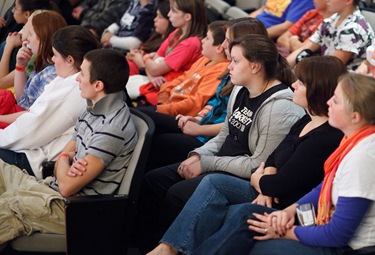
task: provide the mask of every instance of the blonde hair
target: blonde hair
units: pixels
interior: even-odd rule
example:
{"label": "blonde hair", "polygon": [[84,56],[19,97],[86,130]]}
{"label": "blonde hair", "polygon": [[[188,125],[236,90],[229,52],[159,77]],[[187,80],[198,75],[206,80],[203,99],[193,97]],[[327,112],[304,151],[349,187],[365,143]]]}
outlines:
{"label": "blonde hair", "polygon": [[368,124],[375,125],[375,78],[373,77],[360,74],[352,73],[347,74],[343,75],[339,78],[344,95],[347,100],[348,110],[352,112],[358,112],[364,119]]}

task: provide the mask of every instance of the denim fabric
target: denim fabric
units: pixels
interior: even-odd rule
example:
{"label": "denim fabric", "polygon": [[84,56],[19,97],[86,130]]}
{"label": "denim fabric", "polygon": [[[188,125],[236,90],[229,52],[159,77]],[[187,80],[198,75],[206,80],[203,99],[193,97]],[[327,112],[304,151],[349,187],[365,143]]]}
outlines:
{"label": "denim fabric", "polygon": [[9,164],[14,165],[21,169],[25,169],[28,173],[30,175],[34,176],[34,173],[30,165],[26,155],[25,153],[19,153],[9,150],[4,149],[0,149],[0,159]]}
{"label": "denim fabric", "polygon": [[[245,203],[250,203],[259,194],[251,187],[249,182],[235,177],[219,174],[210,174],[203,179],[193,195],[189,200],[183,210],[176,219],[161,240],[161,242],[169,243],[183,253],[188,254],[215,254],[209,249],[214,249],[221,246],[220,239],[216,242],[205,242],[209,244],[204,246],[203,251],[195,251],[197,247],[200,247],[205,241],[210,239],[217,232],[221,229],[224,222],[228,219],[232,219],[232,215],[234,211],[228,209],[230,205]],[[241,228],[245,224],[240,224]],[[228,233],[224,233],[226,236]]]}
{"label": "denim fabric", "polygon": [[227,214],[219,230],[217,231],[207,239],[200,246],[196,248],[192,254],[197,255],[199,254],[222,255],[234,254],[239,255],[247,255],[255,243],[253,238],[255,233],[248,229],[247,219],[254,218],[253,213],[263,214],[265,212],[271,213],[274,209],[250,203],[243,203],[229,206]]}
{"label": "denim fabric", "polygon": [[284,239],[277,239],[265,241],[256,241],[253,239],[254,235],[260,235],[248,229],[247,219],[254,218],[253,213],[263,214],[265,212],[269,213],[275,210],[274,209],[248,203],[233,205],[229,207],[227,215],[221,228],[216,232],[194,251],[192,254],[229,255],[227,254],[246,255],[302,255],[334,255],[343,254],[344,249],[329,248],[321,247],[315,247],[303,244],[297,241]]}
{"label": "denim fabric", "polygon": [[338,255],[344,253],[344,249],[337,248],[317,247],[305,245],[297,241],[284,239],[276,239],[274,240],[260,241],[256,241],[249,255],[286,255],[284,254],[293,255]]}

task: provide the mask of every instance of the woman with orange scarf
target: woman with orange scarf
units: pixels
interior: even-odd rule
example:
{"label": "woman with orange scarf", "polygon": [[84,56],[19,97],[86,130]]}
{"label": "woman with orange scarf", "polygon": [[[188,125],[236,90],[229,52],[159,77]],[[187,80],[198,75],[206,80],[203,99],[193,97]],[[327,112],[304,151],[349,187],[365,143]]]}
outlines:
{"label": "woman with orange scarf", "polygon": [[[257,207],[247,211],[252,218],[247,221],[252,234],[250,239],[265,240],[252,242],[250,254],[302,254],[306,255],[313,254],[341,254],[362,248],[375,245],[375,147],[375,78],[358,74],[350,73],[341,77],[333,97],[328,101],[329,109],[329,124],[341,130],[345,135],[338,148],[326,161],[324,166],[325,172],[324,182],[294,204],[281,211],[266,212]],[[312,203],[317,209],[317,217],[314,226],[295,226],[295,217],[298,205]]]}

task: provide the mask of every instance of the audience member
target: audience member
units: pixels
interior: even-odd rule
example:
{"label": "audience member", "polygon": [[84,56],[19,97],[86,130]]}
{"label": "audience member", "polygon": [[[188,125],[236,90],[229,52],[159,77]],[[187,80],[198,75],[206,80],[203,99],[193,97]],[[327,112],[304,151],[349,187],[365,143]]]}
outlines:
{"label": "audience member", "polygon": [[130,3],[128,8],[120,19],[115,22],[105,29],[103,34],[101,37],[101,42],[104,47],[109,47],[116,48],[124,50],[129,50],[133,48],[137,48],[144,42],[148,40],[153,29],[152,25],[156,10],[156,0],[132,0]]}
{"label": "audience member", "polygon": [[[324,177],[323,163],[338,146],[343,135],[341,131],[331,127],[328,123],[328,108],[326,101],[333,95],[339,76],[347,72],[345,65],[335,57],[328,56],[326,57],[314,57],[306,59],[297,65],[296,70],[297,81],[292,85],[294,89],[293,102],[304,108],[308,113],[293,126],[288,134],[272,154],[268,157],[266,164],[262,163],[255,173],[251,175],[250,182],[234,177],[217,174],[205,177],[180,214],[161,240],[161,244],[150,254],[176,254],[180,252],[188,254],[214,254],[218,252],[225,254],[230,254],[229,248],[235,249],[237,254],[245,254],[249,251],[243,248],[248,244],[236,243],[236,248],[233,244],[224,244],[229,241],[222,235],[231,236],[230,232],[225,233],[220,230],[221,225],[225,220],[225,216],[229,213],[232,206],[244,203],[249,203],[282,209],[292,204],[321,182]],[[219,229],[222,239],[210,247],[205,243],[212,238],[218,239],[214,235]],[[165,248],[170,253],[162,253]],[[176,233],[176,227],[181,228]],[[191,231],[184,229],[188,227]],[[194,205],[194,209],[190,206]]]}
{"label": "audience member", "polygon": [[315,0],[314,5],[316,9],[308,11],[294,24],[285,32],[281,36],[277,38],[277,43],[279,47],[279,52],[283,53],[283,56],[287,56],[293,51],[301,47],[303,42],[307,40],[317,29],[319,25],[324,19],[329,17],[333,14],[327,6],[327,0]]}
{"label": "audience member", "polygon": [[[234,85],[230,81],[230,76],[227,69],[221,76],[221,80],[215,94],[200,111],[195,117],[179,115],[176,117],[164,114],[148,112],[148,115],[153,119],[156,127],[152,143],[151,152],[148,159],[148,165],[147,170],[153,169],[185,160],[189,152],[203,145],[210,139],[219,134],[220,130],[224,123],[227,113],[227,105],[229,97]],[[258,20],[254,18],[247,17],[228,22],[224,40],[222,46],[226,53],[227,58],[230,59],[228,47],[228,42],[232,41],[236,38],[248,34],[261,34],[267,36],[267,31],[263,24]]]}
{"label": "audience member", "polygon": [[[14,73],[7,75],[14,70],[16,63],[16,56],[19,49],[22,44],[22,41],[26,40],[27,36],[25,29],[21,29],[14,32],[9,33],[5,41],[1,43],[0,48],[0,88],[4,89],[12,87],[14,82]],[[16,0],[12,10],[14,19],[17,24],[24,25],[27,21],[31,14],[36,10],[47,9],[51,9],[52,7],[49,0],[41,0],[43,1],[35,0]]]}
{"label": "audience member", "polygon": [[1,43],[5,41],[9,33],[14,32],[20,31],[22,29],[23,25],[24,24],[17,24],[17,22],[15,21],[13,12],[14,2],[6,11],[3,16],[3,17],[0,18],[0,41]]}
{"label": "audience member", "polygon": [[[33,177],[24,173],[17,167],[0,161],[0,196],[1,212],[0,223],[2,227],[0,233],[0,245],[19,236],[32,234],[34,232],[39,232],[61,234],[65,234],[65,221],[64,196],[83,195],[111,194],[116,191],[128,165],[133,150],[137,142],[137,134],[128,108],[123,100],[123,86],[128,80],[128,65],[122,54],[112,50],[95,50],[86,54],[81,66],[82,72],[77,78],[81,91],[81,96],[88,101],[88,108],[77,121],[75,133],[60,155],[55,165],[55,177],[49,177],[39,182]],[[71,172],[76,167],[85,167],[85,176],[77,176]]]}
{"label": "audience member", "polygon": [[[145,175],[145,186],[143,191],[145,212],[154,200],[158,206],[152,209],[154,218],[161,215],[165,222],[160,219],[155,219],[153,224],[158,224],[155,231],[158,237],[175,218],[200,182],[208,174],[218,171],[243,178],[249,178],[252,171],[258,167],[280,143],[294,123],[304,115],[303,109],[291,102],[293,94],[288,85],[294,82],[295,77],[283,57],[278,54],[275,44],[268,38],[263,35],[249,35],[245,37],[236,38],[234,42],[240,43],[230,51],[231,61],[229,68],[232,83],[238,85],[233,90],[228,103],[228,111],[226,121],[219,134],[204,145],[189,153],[189,158],[182,162],[153,170]],[[154,231],[154,228],[148,225],[149,232]],[[163,206],[166,198],[167,205]]]}
{"label": "audience member", "polygon": [[[0,120],[5,122],[11,119],[13,123],[0,132],[0,156],[5,162],[13,164],[25,170],[31,175],[35,175],[38,179],[42,179],[42,162],[46,161],[55,160],[71,136],[76,120],[84,110],[85,103],[79,95],[79,88],[78,84],[75,80],[78,74],[85,53],[98,48],[100,44],[88,30],[80,26],[71,26],[58,30],[52,40],[52,44],[54,55],[52,59],[55,63],[57,76],[55,79],[45,86],[45,90],[29,109],[21,113],[0,116]],[[71,42],[66,44],[66,39]]]}
{"label": "audience member", "polygon": [[[52,81],[56,76],[55,66],[53,64],[52,58],[53,54],[52,49],[52,37],[55,32],[67,24],[61,15],[54,11],[37,11],[30,16],[26,24],[28,36],[22,47],[17,54],[17,61],[14,78],[14,86],[15,98],[17,101],[17,106],[11,91],[7,90],[1,90],[0,94],[5,100],[1,104],[1,115],[18,112],[20,114],[29,108],[44,90],[44,86]],[[34,71],[28,76],[26,72],[26,67],[33,54],[35,56],[34,67]],[[0,123],[2,129],[14,120],[10,119],[5,122]]]}
{"label": "audience member", "polygon": [[[279,254],[275,251],[284,248],[299,254],[342,254],[365,247],[375,245],[375,241],[372,237],[375,231],[374,208],[375,192],[373,183],[375,178],[373,168],[375,156],[374,148],[375,118],[373,110],[375,93],[375,78],[351,73],[341,78],[334,95],[328,102],[329,108],[329,124],[343,131],[345,135],[339,147],[325,162],[325,178],[321,184],[294,204],[281,211],[272,212],[267,216],[263,214],[266,210],[262,207],[243,206],[238,214],[249,216],[254,215],[248,222],[250,231],[246,237],[247,240],[236,240],[248,242],[251,250],[250,254]],[[311,202],[317,210],[317,217],[314,226],[298,226],[294,224],[297,206]],[[230,228],[239,229],[238,225],[234,223]],[[253,238],[254,234],[259,236]]]}
{"label": "audience member", "polygon": [[157,91],[166,81],[170,81],[182,74],[185,71],[189,70],[191,66],[197,59],[201,57],[201,45],[200,40],[205,36],[207,29],[207,22],[204,4],[201,0],[171,0],[171,8],[168,15],[172,26],[176,28],[161,45],[157,52],[153,52],[145,55],[143,61],[147,77],[140,75],[134,75],[130,77],[127,87],[129,94],[132,99],[136,99],[140,96],[147,96],[148,104],[155,105],[157,102]]}
{"label": "audience member", "polygon": [[102,0],[88,10],[81,22],[81,25],[87,28],[98,38],[100,38],[105,29],[112,23],[117,21],[126,10],[131,0]]}
{"label": "audience member", "polygon": [[126,55],[130,69],[130,75],[140,74],[142,75],[146,75],[145,70],[145,65],[143,61],[143,58],[145,54],[157,51],[163,41],[172,33],[174,29],[170,21],[169,22],[168,14],[170,10],[170,4],[168,0],[163,0],[158,6],[154,20],[154,31],[150,38],[137,49],[131,49]]}
{"label": "audience member", "polygon": [[[27,26],[27,38],[22,47],[17,54],[17,60],[14,78],[14,85],[15,99],[18,101],[16,106],[13,95],[9,90],[1,90],[0,92],[3,98],[9,99],[4,101],[1,104],[1,114],[7,114],[17,112],[21,112],[27,110],[34,102],[44,90],[44,86],[53,80],[56,76],[55,67],[52,61],[53,52],[52,51],[52,37],[55,32],[67,24],[61,15],[54,11],[37,11],[30,16],[25,26]],[[35,56],[34,67],[34,71],[28,76],[26,72],[26,67],[33,54]],[[10,120],[5,123],[1,123],[2,127],[6,127],[8,122],[9,123],[13,122]]]}
{"label": "audience member", "polygon": [[302,55],[310,54],[320,49],[320,55],[332,55],[338,57],[343,63],[347,65],[348,70],[354,70],[358,67],[365,57],[366,48],[371,45],[371,43],[374,37],[374,31],[361,13],[358,7],[360,0],[352,0],[348,1],[344,0],[339,0],[335,1],[327,1],[328,9],[335,14],[322,22],[316,31],[302,47],[294,51],[287,57],[288,63],[292,66],[294,66],[298,57],[299,60]]}
{"label": "audience member", "polygon": [[196,115],[204,107],[207,102],[214,94],[220,82],[218,78],[223,71],[227,69],[228,63],[224,50],[221,45],[225,37],[225,29],[226,21],[213,21],[208,27],[208,31],[206,37],[202,39],[202,57],[197,60],[191,67],[191,68],[178,77],[169,82],[164,83],[158,93],[157,101],[157,106],[144,107],[145,112],[154,111],[164,114],[175,116],[179,114]]}
{"label": "audience member", "polygon": [[254,17],[260,20],[267,28],[268,34],[271,39],[275,39],[286,31],[295,23],[308,11],[314,8],[313,1],[311,0],[267,0],[263,6],[257,10],[249,14],[250,17]]}

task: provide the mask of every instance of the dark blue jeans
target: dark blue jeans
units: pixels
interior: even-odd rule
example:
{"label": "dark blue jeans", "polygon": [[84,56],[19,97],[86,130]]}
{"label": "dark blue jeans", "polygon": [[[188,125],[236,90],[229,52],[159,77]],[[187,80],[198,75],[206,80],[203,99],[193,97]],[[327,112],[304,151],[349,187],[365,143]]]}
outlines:
{"label": "dark blue jeans", "polygon": [[0,159],[9,164],[14,165],[21,169],[25,169],[28,173],[30,175],[34,176],[34,174],[33,170],[32,170],[28,160],[26,154],[22,153],[18,153],[13,151],[4,149],[0,149]]}
{"label": "dark blue jeans", "polygon": [[317,254],[326,255],[342,254],[342,249],[336,249],[315,247],[304,245],[299,242],[283,239],[264,241],[256,241],[252,238],[258,234],[248,229],[247,219],[254,217],[253,213],[263,214],[264,212],[271,213],[274,209],[250,203],[259,194],[250,186],[249,182],[234,177],[217,174],[212,174],[204,178],[179,215],[162,238],[161,242],[167,243],[179,250],[181,252],[189,255],[193,254],[222,255],[234,254],[239,255],[275,255],[294,254],[313,255]]}
{"label": "dark blue jeans", "polygon": [[264,212],[271,213],[274,209],[248,203],[243,204],[233,205],[229,206],[227,214],[220,229],[211,236],[202,244],[194,250],[191,254],[195,254],[226,255],[230,254],[243,255],[305,255],[338,255],[343,254],[344,249],[338,248],[319,247],[306,245],[298,241],[283,239],[276,239],[264,241],[257,241],[253,239],[254,235],[260,235],[248,229],[247,219],[253,218],[253,213],[263,214]]}
{"label": "dark blue jeans", "polygon": [[[236,177],[220,174],[210,174],[203,179],[196,190],[187,203],[184,208],[163,237],[161,241],[169,244],[185,254],[232,254],[223,252],[226,250],[225,245],[230,244],[231,234],[232,230],[237,232],[237,227],[231,223],[229,228],[223,231],[223,227],[226,226],[225,222],[236,217],[237,206],[245,203],[249,204],[257,197],[258,192],[250,186],[249,182]],[[245,224],[250,214],[240,215],[241,219],[237,224],[241,228],[245,228],[239,231],[247,237],[249,233]],[[247,242],[242,243],[234,242],[236,244],[235,253],[239,255],[239,250],[249,251]],[[244,244],[243,248],[238,246]]]}

